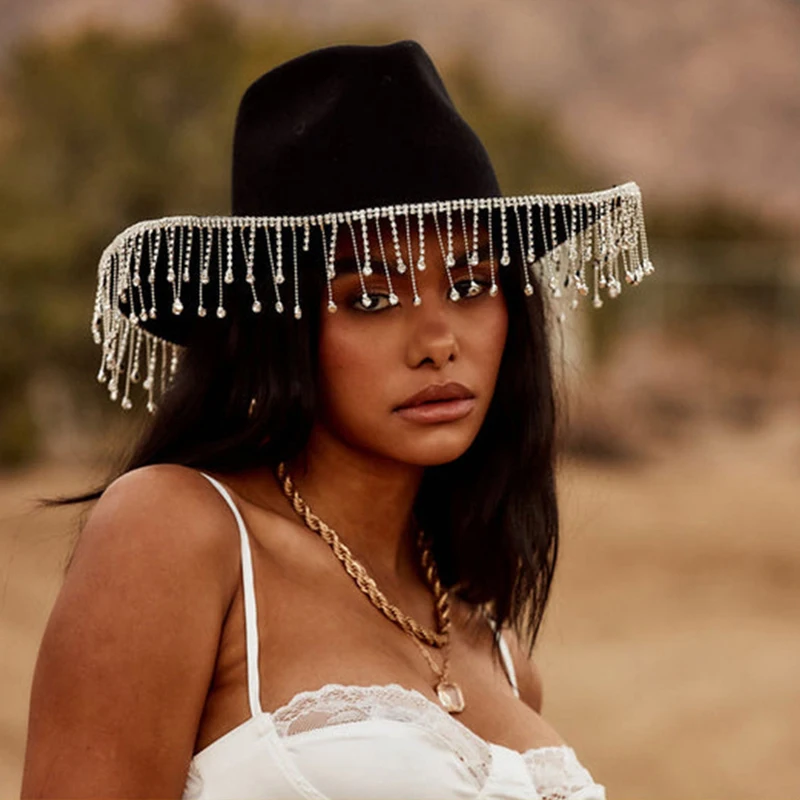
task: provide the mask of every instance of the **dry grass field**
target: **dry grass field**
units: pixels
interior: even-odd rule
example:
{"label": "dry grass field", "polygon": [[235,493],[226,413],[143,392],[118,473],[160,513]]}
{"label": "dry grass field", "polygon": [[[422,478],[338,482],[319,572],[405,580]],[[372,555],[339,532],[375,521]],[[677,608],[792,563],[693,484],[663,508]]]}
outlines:
{"label": "dry grass field", "polygon": [[[612,798],[715,798],[727,800],[800,797],[800,490],[800,421],[796,413],[775,419],[757,430],[736,433],[708,424],[679,449],[674,445],[644,464],[611,466],[565,461],[562,472],[563,545],[551,602],[537,651],[545,683],[544,714],[573,746]],[[27,472],[5,475],[0,483],[0,797],[18,794],[24,744],[29,689],[38,643],[58,588],[61,560],[68,544],[69,516],[61,511],[31,512],[31,496],[82,489],[91,477],[85,470],[44,466]]]}

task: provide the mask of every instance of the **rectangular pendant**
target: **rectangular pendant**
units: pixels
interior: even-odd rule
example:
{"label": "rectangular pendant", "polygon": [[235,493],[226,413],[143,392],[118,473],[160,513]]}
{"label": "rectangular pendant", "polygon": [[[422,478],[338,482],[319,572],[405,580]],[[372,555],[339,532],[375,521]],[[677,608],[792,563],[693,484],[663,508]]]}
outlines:
{"label": "rectangular pendant", "polygon": [[437,694],[443,707],[450,713],[457,713],[464,710],[465,704],[463,694],[459,686],[455,682],[440,681],[436,687]]}

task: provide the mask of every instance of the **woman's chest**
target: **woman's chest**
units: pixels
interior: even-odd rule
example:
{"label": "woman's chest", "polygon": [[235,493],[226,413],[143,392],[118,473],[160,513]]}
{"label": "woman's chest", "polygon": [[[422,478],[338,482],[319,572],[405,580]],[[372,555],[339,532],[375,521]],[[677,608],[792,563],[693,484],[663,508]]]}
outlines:
{"label": "woman's chest", "polygon": [[[329,684],[364,686],[396,684],[416,691],[435,704],[439,703],[435,690],[436,676],[413,641],[350,585],[318,575],[315,588],[302,580],[269,576],[270,567],[261,565],[271,590],[258,593],[258,678],[261,707],[267,710],[281,709],[300,693]],[[487,626],[469,625],[460,611],[454,612],[449,659],[451,678],[460,684],[467,706],[456,718],[480,737],[519,751],[564,743],[560,736],[542,717],[515,696],[501,661],[492,650],[493,631]],[[241,591],[233,599],[223,627],[214,675],[197,739],[197,751],[249,717],[247,698],[247,657],[245,644],[243,599]],[[427,650],[438,665],[442,663],[442,653],[436,648]]]}

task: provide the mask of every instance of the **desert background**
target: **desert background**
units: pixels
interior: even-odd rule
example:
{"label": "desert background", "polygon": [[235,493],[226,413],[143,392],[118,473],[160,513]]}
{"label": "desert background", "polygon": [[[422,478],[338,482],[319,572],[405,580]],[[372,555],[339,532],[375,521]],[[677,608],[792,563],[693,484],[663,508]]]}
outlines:
{"label": "desert background", "polygon": [[654,274],[598,310],[580,309],[554,337],[559,385],[567,420],[561,458],[562,546],[553,592],[535,654],[544,679],[544,713],[612,798],[800,798],[800,95],[800,3],[790,0],[617,0],[369,1],[329,0],[112,3],[99,0],[5,0],[0,6],[0,797],[19,795],[32,667],[77,523],[75,510],[37,510],[36,498],[78,492],[102,478],[141,420],[141,410],[124,413],[94,380],[99,355],[89,333],[97,258],[116,233],[135,220],[175,213],[227,213],[231,122],[241,90],[267,68],[312,47],[345,42],[377,43],[415,37],[431,52],[464,115],[486,143],[506,193],[588,191],[635,179],[642,190]]}

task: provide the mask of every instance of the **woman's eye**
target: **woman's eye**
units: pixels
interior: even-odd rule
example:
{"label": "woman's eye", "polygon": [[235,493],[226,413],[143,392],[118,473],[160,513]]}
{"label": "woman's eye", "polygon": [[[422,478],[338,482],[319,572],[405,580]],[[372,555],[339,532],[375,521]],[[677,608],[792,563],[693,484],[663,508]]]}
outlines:
{"label": "woman's eye", "polygon": [[358,295],[350,301],[350,306],[356,310],[371,313],[381,311],[392,306],[388,294],[376,293]]}
{"label": "woman's eye", "polygon": [[485,293],[486,289],[488,289],[490,284],[484,280],[465,280],[454,283],[454,287],[462,299],[466,299],[478,296]]}

